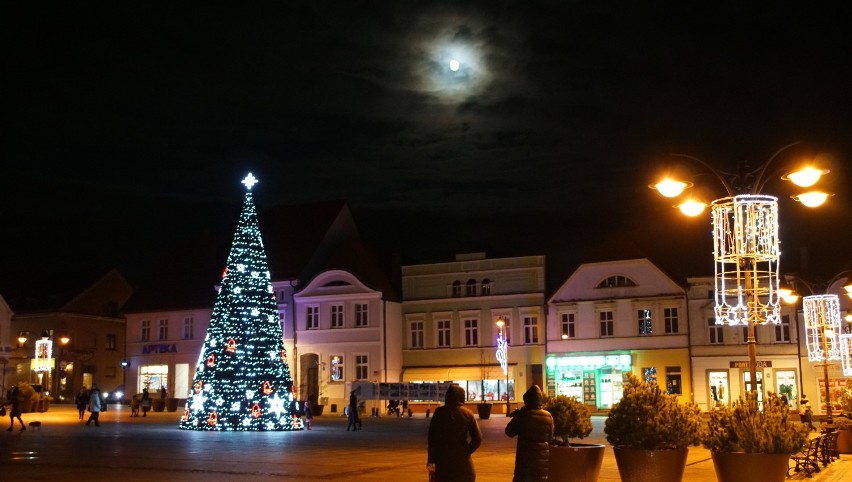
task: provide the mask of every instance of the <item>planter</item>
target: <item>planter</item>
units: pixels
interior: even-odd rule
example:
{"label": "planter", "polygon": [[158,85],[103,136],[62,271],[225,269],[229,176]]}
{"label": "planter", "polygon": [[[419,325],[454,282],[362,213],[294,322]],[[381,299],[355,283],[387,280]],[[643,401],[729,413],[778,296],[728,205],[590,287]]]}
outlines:
{"label": "planter", "polygon": [[169,412],[173,412],[177,411],[178,403],[178,399],[176,398],[168,398],[165,402],[165,410]]}
{"label": "planter", "polygon": [[787,476],[790,454],[777,454],[730,452],[713,452],[712,457],[718,482],[750,482],[758,480],[762,482],[783,482]]}
{"label": "planter", "polygon": [[654,481],[681,482],[683,475],[689,448],[664,450],[647,450],[618,447],[614,447],[614,451],[618,469],[622,482],[649,482]]}
{"label": "planter", "polygon": [[836,445],[838,452],[842,454],[852,454],[852,429],[842,429],[837,431]]}
{"label": "planter", "polygon": [[166,406],[165,400],[161,399],[154,399],[156,400],[152,400],[152,408],[154,412],[163,412],[165,409],[165,404]]}
{"label": "planter", "polygon": [[606,446],[599,444],[572,444],[568,446],[561,446],[551,445],[549,449],[549,482],[597,482]]}
{"label": "planter", "polygon": [[487,403],[479,403],[477,406],[477,412],[480,419],[489,419],[492,409],[492,405]]}
{"label": "planter", "polygon": [[324,405],[316,404],[312,404],[311,408],[312,416],[321,416],[323,413],[324,409]]}

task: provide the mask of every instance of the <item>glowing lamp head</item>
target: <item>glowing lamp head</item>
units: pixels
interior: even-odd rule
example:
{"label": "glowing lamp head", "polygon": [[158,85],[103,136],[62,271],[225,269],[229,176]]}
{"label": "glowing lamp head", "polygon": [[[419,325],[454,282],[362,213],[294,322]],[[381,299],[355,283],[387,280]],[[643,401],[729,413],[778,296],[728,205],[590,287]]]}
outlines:
{"label": "glowing lamp head", "polygon": [[797,171],[791,172],[782,176],[782,180],[788,180],[801,187],[810,187],[817,183],[822,176],[828,174],[830,171],[826,169],[814,168],[816,167],[808,166]]}
{"label": "glowing lamp head", "polygon": [[62,336],[59,340],[62,345],[67,345],[70,341],[70,337],[66,336]]}
{"label": "glowing lamp head", "polygon": [[496,324],[499,328],[503,328],[505,326],[505,322],[502,318],[497,320]]}
{"label": "glowing lamp head", "polygon": [[792,290],[788,288],[781,288],[776,291],[784,301],[789,304],[793,304],[797,302],[800,296]]}
{"label": "glowing lamp head", "polygon": [[677,206],[683,214],[688,216],[693,217],[697,216],[704,212],[704,211],[707,206],[707,204],[700,201],[690,199]]}
{"label": "glowing lamp head", "polygon": [[807,207],[812,207],[810,208],[818,207],[825,203],[827,199],[831,194],[823,192],[817,191],[812,191],[790,197],[795,200],[801,203]]}
{"label": "glowing lamp head", "polygon": [[658,191],[663,196],[671,198],[678,196],[687,188],[691,187],[694,184],[666,178],[659,182],[648,187],[650,187]]}

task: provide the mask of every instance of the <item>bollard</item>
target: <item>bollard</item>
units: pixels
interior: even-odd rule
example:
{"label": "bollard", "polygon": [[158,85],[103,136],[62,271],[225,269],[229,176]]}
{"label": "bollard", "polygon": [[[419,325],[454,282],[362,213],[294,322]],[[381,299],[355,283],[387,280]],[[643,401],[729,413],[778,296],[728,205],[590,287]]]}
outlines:
{"label": "bollard", "polygon": [[430,418],[430,409],[427,408],[425,414],[425,418]]}
{"label": "bollard", "polygon": [[408,412],[408,417],[411,418],[412,418],[413,414],[412,409],[409,408],[407,412]]}

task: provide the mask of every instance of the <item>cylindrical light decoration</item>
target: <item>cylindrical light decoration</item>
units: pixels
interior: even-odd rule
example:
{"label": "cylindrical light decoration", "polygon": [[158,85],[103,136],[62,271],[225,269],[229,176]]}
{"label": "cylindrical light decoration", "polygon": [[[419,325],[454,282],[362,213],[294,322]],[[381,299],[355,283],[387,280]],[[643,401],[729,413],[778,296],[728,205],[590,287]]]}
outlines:
{"label": "cylindrical light decoration", "polygon": [[840,335],[840,346],[841,362],[844,376],[852,376],[852,334],[845,333]]}
{"label": "cylindrical light decoration", "polygon": [[716,200],[712,203],[715,273],[715,308],[716,324],[742,325],[780,322],[779,271],[779,249],[778,198],[766,195],[739,195]]}
{"label": "cylindrical light decoration", "polygon": [[809,361],[828,361],[841,359],[840,334],[841,321],[838,295],[824,294],[803,297],[803,307],[807,348]]}

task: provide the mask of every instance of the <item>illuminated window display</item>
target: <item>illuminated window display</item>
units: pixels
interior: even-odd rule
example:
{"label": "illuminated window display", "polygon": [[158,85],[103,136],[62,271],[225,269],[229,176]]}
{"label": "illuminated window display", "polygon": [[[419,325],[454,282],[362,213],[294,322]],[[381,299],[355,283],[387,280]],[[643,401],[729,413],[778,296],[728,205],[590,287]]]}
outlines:
{"label": "illuminated window display", "polygon": [[707,392],[709,397],[708,406],[727,405],[729,402],[729,380],[727,371],[710,371],[708,374],[708,388]]}
{"label": "illuminated window display", "polygon": [[602,409],[610,408],[621,399],[623,387],[623,377],[625,372],[631,371],[631,356],[626,354],[616,354],[614,355],[577,356],[561,356],[553,355],[546,358],[547,393],[551,395],[564,395],[576,398],[591,406]]}

